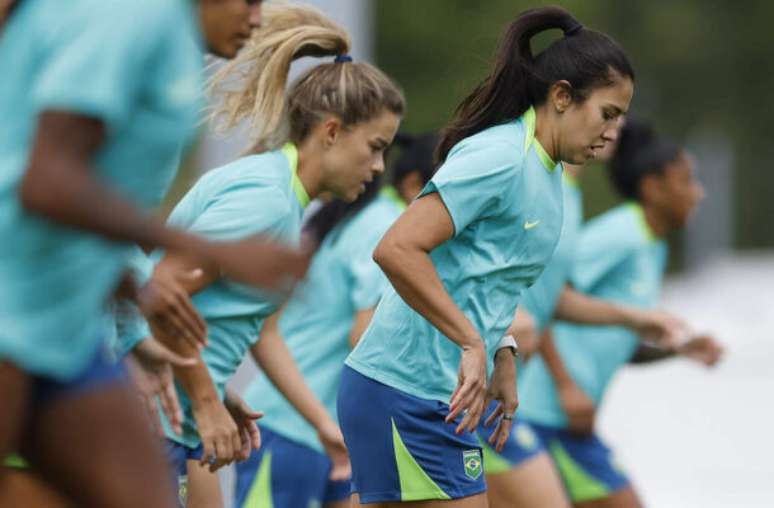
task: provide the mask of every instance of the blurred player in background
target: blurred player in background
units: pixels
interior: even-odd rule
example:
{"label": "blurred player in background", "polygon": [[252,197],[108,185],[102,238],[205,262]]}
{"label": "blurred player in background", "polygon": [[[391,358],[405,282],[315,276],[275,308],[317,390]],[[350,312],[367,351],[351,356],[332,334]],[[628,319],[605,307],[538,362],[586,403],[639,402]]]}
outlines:
{"label": "blurred player in background", "polygon": [[[121,367],[110,364],[103,355],[103,308],[112,291],[119,285],[128,252],[121,244],[132,241],[146,248],[158,246],[189,252],[203,263],[216,263],[238,280],[258,285],[275,286],[284,274],[302,274],[305,257],[273,244],[253,241],[227,245],[208,242],[168,228],[138,210],[156,205],[173,177],[180,151],[197,117],[200,89],[201,55],[195,9],[219,2],[204,1],[200,4],[80,0],[65,8],[50,0],[19,1],[3,26],[0,59],[6,72],[0,86],[0,110],[7,119],[0,144],[0,209],[0,231],[16,240],[0,247],[0,319],[1,395],[5,410],[0,421],[0,456],[18,448],[50,483],[69,497],[87,506],[168,506],[172,498],[167,484],[157,476],[164,472],[164,461],[138,412]],[[131,292],[145,312],[158,303],[148,291]],[[238,50],[238,39],[214,47],[225,54]],[[195,313],[180,316],[189,323],[180,330],[197,331]],[[147,477],[122,474],[127,468],[146,473]],[[234,38],[235,31],[223,30],[220,36]]]}
{"label": "blurred player in background", "polygon": [[[541,347],[541,356],[528,363],[520,379],[521,415],[535,433],[519,443],[527,454],[550,454],[556,464],[571,502],[578,507],[636,507],[640,505],[626,476],[607,447],[594,433],[594,413],[614,373],[630,360],[653,360],[678,355],[693,358],[712,366],[719,358],[723,349],[709,336],[692,336],[674,348],[665,349],[643,343],[632,332],[620,327],[584,326],[560,323],[547,334]],[[577,290],[601,299],[642,308],[652,308],[657,302],[667,258],[665,235],[684,226],[694,208],[703,197],[703,190],[695,177],[693,160],[681,147],[656,135],[650,126],[635,120],[627,120],[614,155],[609,164],[611,180],[619,193],[629,201],[590,221],[580,234],[572,267],[572,283]],[[520,486],[525,489],[536,486],[525,481]]]}

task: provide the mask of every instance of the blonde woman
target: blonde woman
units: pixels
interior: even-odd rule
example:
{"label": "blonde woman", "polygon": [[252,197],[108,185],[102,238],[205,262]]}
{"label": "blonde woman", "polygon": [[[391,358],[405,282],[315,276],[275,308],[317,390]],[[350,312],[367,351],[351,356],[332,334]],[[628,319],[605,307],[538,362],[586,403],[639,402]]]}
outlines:
{"label": "blonde woman", "polygon": [[[289,5],[276,6],[264,5],[263,24],[239,56],[213,77],[213,90],[223,94],[223,100],[212,115],[227,129],[245,120],[251,124],[251,146],[244,156],[203,176],[179,203],[170,216],[170,224],[211,239],[232,240],[262,234],[292,246],[301,242],[301,214],[309,201],[324,192],[346,201],[353,201],[384,168],[383,152],[393,139],[405,107],[402,93],[383,73],[365,62],[351,62],[349,34],[314,9]],[[197,367],[176,370],[184,416],[182,436],[167,430],[172,460],[180,477],[188,473],[189,505],[213,506],[222,502],[213,475],[197,465],[210,465],[210,471],[234,460],[248,457],[251,446],[258,447],[258,435],[241,432],[221,402],[226,384],[248,350],[283,395],[314,428],[334,464],[334,476],[344,478],[349,474],[348,458],[338,426],[308,388],[276,330],[278,302],[274,294],[251,291],[222,276],[216,268],[205,266],[203,276],[187,286],[195,305],[207,323],[209,345],[201,351],[158,332],[157,338],[184,356],[200,357],[202,361]],[[159,254],[153,278],[193,268],[191,261],[175,253]],[[286,92],[290,63],[301,56],[331,57],[303,74]],[[231,439],[209,439],[225,427]]]}

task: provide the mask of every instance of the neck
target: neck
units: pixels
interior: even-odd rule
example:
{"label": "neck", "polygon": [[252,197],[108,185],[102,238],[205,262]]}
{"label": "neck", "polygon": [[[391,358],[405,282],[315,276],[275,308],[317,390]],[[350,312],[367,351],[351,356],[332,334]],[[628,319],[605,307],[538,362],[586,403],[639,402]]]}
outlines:
{"label": "neck", "polygon": [[545,104],[535,108],[536,114],[535,137],[552,160],[556,162],[560,161],[557,143],[557,137],[553,131],[553,126],[555,122],[553,116]]}
{"label": "neck", "polygon": [[297,146],[298,154],[298,160],[297,175],[308,195],[310,199],[314,199],[323,191],[322,174],[323,176],[322,164],[320,158],[317,154],[321,153],[317,147],[312,146],[312,141],[308,140]]}
{"label": "neck", "polygon": [[646,222],[652,231],[657,237],[662,238],[666,236],[671,229],[669,222],[665,216],[659,212],[655,207],[642,203],[643,212]]}

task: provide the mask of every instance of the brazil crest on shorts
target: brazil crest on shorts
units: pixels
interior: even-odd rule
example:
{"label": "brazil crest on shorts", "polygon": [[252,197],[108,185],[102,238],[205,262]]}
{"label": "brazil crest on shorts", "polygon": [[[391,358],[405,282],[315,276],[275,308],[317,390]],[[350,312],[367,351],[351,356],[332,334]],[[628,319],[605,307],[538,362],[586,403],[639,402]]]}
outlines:
{"label": "brazil crest on shorts", "polygon": [[482,472],[482,462],[480,450],[475,449],[473,450],[469,450],[463,451],[463,461],[466,475],[471,479],[475,480],[479,478]]}

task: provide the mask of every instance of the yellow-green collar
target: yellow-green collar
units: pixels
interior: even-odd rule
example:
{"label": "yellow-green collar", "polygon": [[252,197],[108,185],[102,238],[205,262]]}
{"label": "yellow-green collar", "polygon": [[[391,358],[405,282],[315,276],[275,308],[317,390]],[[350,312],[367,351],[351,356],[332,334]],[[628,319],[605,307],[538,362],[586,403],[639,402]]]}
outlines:
{"label": "yellow-green collar", "polygon": [[570,172],[565,169],[563,164],[563,169],[562,176],[564,181],[568,186],[575,187],[579,186],[578,178]]}
{"label": "yellow-green collar", "polygon": [[296,146],[292,142],[288,142],[283,146],[282,151],[288,160],[289,165],[291,169],[291,186],[302,208],[305,208],[310,202],[310,198],[307,192],[299,178],[297,173],[298,161],[298,151]]}
{"label": "yellow-green collar", "polygon": [[387,185],[382,188],[380,192],[381,195],[390,200],[401,210],[403,210],[407,207],[407,203],[403,199],[395,188],[391,185]]}
{"label": "yellow-green collar", "polygon": [[527,130],[525,138],[524,153],[526,154],[531,145],[534,143],[537,154],[542,163],[548,171],[553,171],[557,165],[545,150],[535,136],[536,126],[536,113],[533,106],[532,106],[523,114],[523,120]]}
{"label": "yellow-green collar", "polygon": [[628,201],[627,205],[634,212],[641,227],[642,231],[646,238],[650,242],[654,242],[659,240],[659,238],[652,229],[648,223],[643,210],[642,206],[638,202],[634,201]]}

